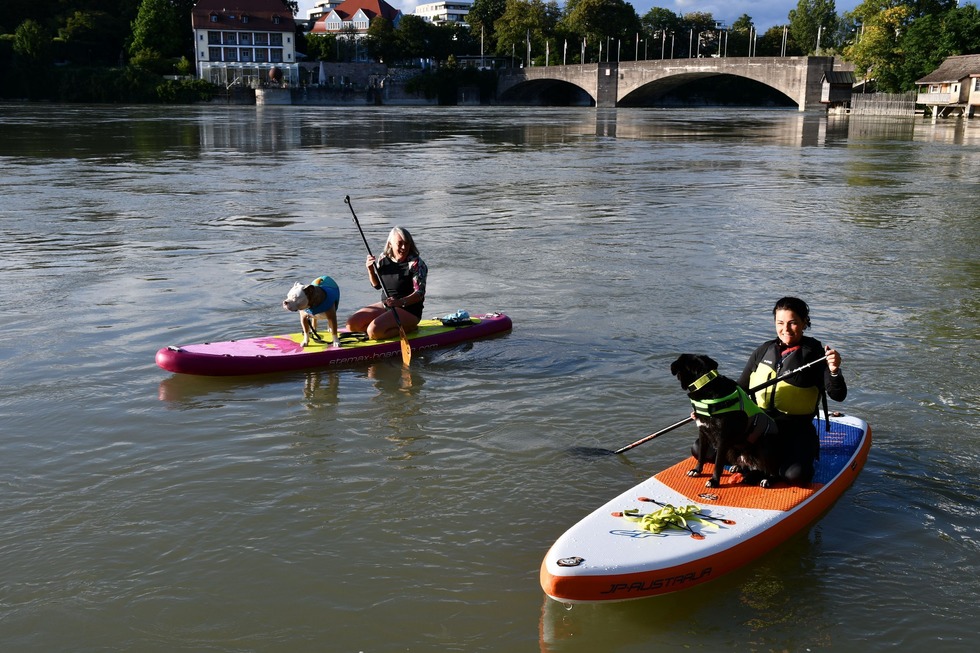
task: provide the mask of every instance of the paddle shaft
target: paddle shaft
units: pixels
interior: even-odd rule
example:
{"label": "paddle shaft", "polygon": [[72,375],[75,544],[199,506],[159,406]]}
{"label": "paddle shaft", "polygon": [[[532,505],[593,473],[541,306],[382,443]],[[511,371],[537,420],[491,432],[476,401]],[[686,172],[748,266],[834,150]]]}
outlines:
{"label": "paddle shaft", "polygon": [[[391,310],[399,330],[401,341],[403,360],[407,366],[410,360],[410,347],[408,343],[406,334],[403,327],[397,311],[393,305],[388,307]],[[359,222],[348,195],[344,201],[348,206],[352,214],[353,219],[370,257],[375,258]],[[377,260],[375,260],[373,266],[379,282],[383,294],[386,299],[390,298],[381,275]]]}
{"label": "paddle shaft", "polygon": [[[613,453],[617,454],[622,453],[675,429],[694,420],[691,415],[683,420],[677,422],[661,430],[614,451]],[[829,355],[826,356],[779,375],[749,390],[749,394],[753,394],[805,369],[824,361],[828,359]]]}

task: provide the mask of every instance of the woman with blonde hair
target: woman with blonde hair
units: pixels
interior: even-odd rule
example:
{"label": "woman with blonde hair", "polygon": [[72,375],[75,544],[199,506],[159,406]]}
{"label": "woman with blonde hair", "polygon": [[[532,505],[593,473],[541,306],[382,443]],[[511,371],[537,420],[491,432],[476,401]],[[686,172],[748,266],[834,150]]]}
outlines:
{"label": "woman with blonde hair", "polygon": [[416,331],[423,312],[427,273],[427,267],[420,257],[415,241],[407,229],[396,225],[390,232],[381,257],[377,259],[369,253],[366,259],[366,266],[370,282],[374,288],[382,290],[382,301],[359,309],[347,320],[347,326],[351,331],[365,332],[371,340],[381,340],[396,337],[399,333],[399,324],[407,332]]}

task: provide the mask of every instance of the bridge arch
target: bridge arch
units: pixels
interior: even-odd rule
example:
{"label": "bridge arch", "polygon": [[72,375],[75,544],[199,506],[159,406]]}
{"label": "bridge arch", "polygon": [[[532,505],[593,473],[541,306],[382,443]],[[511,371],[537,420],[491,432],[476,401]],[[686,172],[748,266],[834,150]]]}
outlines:
{"label": "bridge arch", "polygon": [[590,94],[588,90],[573,82],[562,79],[546,79],[542,78],[519,82],[508,86],[503,92],[498,88],[497,101],[502,104],[512,104],[528,106],[596,106],[596,99]]}
{"label": "bridge arch", "polygon": [[630,62],[603,62],[580,65],[535,67],[503,70],[498,80],[497,98],[502,102],[544,104],[543,96],[535,96],[535,91],[560,92],[567,97],[574,94],[563,83],[582,90],[596,107],[609,108],[618,106],[634,94],[677,85],[678,81],[723,75],[748,79],[776,90],[798,105],[800,111],[825,108],[821,101],[823,74],[834,70],[834,57],[723,57],[715,58],[653,60]]}

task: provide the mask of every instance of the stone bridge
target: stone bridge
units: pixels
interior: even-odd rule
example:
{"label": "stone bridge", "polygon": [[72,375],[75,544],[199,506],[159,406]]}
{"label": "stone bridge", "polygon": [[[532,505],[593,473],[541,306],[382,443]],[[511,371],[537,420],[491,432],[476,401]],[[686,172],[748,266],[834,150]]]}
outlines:
{"label": "stone bridge", "polygon": [[821,99],[823,73],[834,70],[834,57],[739,57],[650,60],[632,62],[604,62],[576,65],[533,67],[520,69],[504,69],[498,81],[497,100],[505,104],[541,104],[544,97],[581,97],[583,93],[592,99],[590,103],[600,108],[617,107],[641,95],[662,95],[683,84],[701,78],[722,75],[729,75],[753,80],[779,91],[798,104],[800,111],[824,109]]}

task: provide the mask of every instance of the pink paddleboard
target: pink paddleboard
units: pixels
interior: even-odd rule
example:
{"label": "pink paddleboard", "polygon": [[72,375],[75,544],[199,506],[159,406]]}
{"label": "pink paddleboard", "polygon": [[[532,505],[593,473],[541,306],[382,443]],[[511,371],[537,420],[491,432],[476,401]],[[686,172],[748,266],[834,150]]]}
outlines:
{"label": "pink paddleboard", "polygon": [[[351,338],[342,330],[341,335],[342,347],[335,348],[329,343],[310,342],[306,347],[301,347],[302,333],[217,342],[165,347],[156,353],[156,365],[170,372],[214,376],[248,375],[329,366],[374,360],[391,356],[401,356],[400,338],[376,341]],[[460,342],[482,338],[511,330],[513,321],[502,313],[490,313],[472,317],[472,323],[458,326],[445,326],[438,320],[422,320],[417,331],[406,335],[413,352],[452,345]]]}

